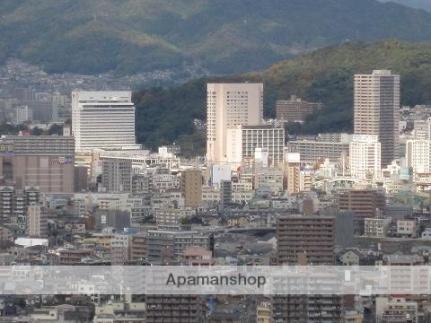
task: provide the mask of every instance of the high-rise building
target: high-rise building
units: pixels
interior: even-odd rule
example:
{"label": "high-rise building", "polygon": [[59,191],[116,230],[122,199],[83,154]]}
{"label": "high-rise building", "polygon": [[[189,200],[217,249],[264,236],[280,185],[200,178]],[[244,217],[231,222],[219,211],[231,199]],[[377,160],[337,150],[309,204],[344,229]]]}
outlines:
{"label": "high-rise building", "polygon": [[236,84],[232,83],[211,83],[207,85],[207,161],[211,164],[227,163],[227,144],[227,130],[241,125],[245,126],[250,125],[258,125],[262,124],[263,118],[263,84],[243,83]]}
{"label": "high-rise building", "polygon": [[46,209],[40,205],[34,204],[28,206],[27,213],[27,232],[28,236],[33,237],[41,238],[42,237],[46,237],[48,234],[48,227]]}
{"label": "high-rise building", "polygon": [[415,139],[411,140],[407,140],[406,145],[406,162],[407,166],[411,168],[415,174],[427,173],[427,174],[431,173],[431,140],[427,139]]}
{"label": "high-rise building", "polygon": [[131,99],[131,92],[127,91],[118,91],[94,92],[76,91],[72,93],[72,132],[76,141],[75,151],[85,151],[99,148],[104,149],[136,148],[135,127],[135,107]]}
{"label": "high-rise building", "polygon": [[376,135],[354,135],[349,147],[350,172],[352,176],[362,180],[381,178],[381,146]]}
{"label": "high-rise building", "polygon": [[268,153],[269,161],[269,165],[274,167],[283,163],[283,156],[285,136],[284,128],[280,127],[280,128],[269,125],[260,125],[258,126],[239,126],[227,130],[227,142],[229,143],[227,147],[227,162],[230,164],[239,166],[244,160],[251,160],[254,156],[257,148],[265,149]]}
{"label": "high-rise building", "polygon": [[287,186],[287,192],[291,194],[300,193],[300,185],[301,181],[300,178],[301,169],[300,165],[301,157],[299,153],[287,153],[285,163],[285,174]]}
{"label": "high-rise building", "polygon": [[[336,224],[335,217],[326,216],[285,215],[287,216],[280,216],[277,220],[277,256],[279,264],[298,265],[333,265],[335,261],[335,228]],[[287,296],[273,296],[273,316],[274,322],[298,322],[302,323],[311,322],[341,322],[342,308],[342,300],[340,296],[334,295],[291,295]]]}
{"label": "high-rise building", "polygon": [[305,260],[304,264],[317,265],[330,265],[335,263],[335,218],[330,216],[321,216],[288,215],[277,218],[277,228],[278,260],[279,264],[298,264]]}
{"label": "high-rise building", "polygon": [[384,193],[380,191],[371,189],[357,189],[351,190],[343,191],[338,194],[337,201],[339,211],[349,211],[353,213],[354,224],[356,233],[363,233],[364,229],[364,220],[367,218],[374,218],[386,207],[386,199]]}
{"label": "high-rise building", "polygon": [[227,207],[232,204],[232,181],[230,181],[222,180],[220,183],[220,208],[223,209]]}
{"label": "high-rise building", "polygon": [[291,96],[289,100],[278,100],[276,103],[276,116],[277,120],[280,120],[292,122],[304,122],[307,117],[322,108],[322,103],[309,102],[295,96]]}
{"label": "high-rise building", "polygon": [[108,192],[131,192],[132,188],[132,161],[118,158],[102,158],[102,184],[104,188]]}
{"label": "high-rise building", "polygon": [[18,189],[23,189],[28,186],[38,187],[41,192],[53,192],[72,193],[74,190],[74,141],[73,137],[48,136],[5,136],[0,139],[0,173],[4,183],[12,184]]}
{"label": "high-rise building", "polygon": [[381,144],[382,155],[381,160],[382,166],[386,166],[398,157],[398,146],[399,136],[398,132],[399,126],[400,92],[400,76],[393,74],[387,70],[376,70],[369,74],[357,74],[354,78],[354,134],[374,135],[378,136],[378,140]]}
{"label": "high-rise building", "polygon": [[186,207],[196,208],[200,206],[202,202],[202,171],[198,169],[190,169],[182,172],[181,178],[182,182],[182,189],[184,196],[184,201]]}

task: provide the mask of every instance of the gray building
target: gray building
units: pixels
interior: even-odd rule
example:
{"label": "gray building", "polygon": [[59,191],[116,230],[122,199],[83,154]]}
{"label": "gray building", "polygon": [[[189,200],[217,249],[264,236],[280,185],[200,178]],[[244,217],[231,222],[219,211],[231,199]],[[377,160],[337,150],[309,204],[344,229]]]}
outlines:
{"label": "gray building", "polygon": [[102,184],[104,188],[108,192],[131,192],[132,188],[132,161],[127,159],[109,158],[102,158]]}

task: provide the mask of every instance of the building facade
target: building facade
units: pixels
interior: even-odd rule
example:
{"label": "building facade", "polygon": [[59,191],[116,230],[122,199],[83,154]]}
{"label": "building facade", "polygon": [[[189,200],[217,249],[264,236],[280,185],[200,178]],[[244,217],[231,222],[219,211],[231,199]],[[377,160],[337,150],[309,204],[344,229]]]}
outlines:
{"label": "building facade", "polygon": [[72,193],[74,190],[74,141],[73,137],[48,136],[5,136],[0,139],[0,173],[5,183],[14,185],[18,189],[23,189],[28,186],[38,187],[41,192],[53,192]]}
{"label": "building facade", "polygon": [[399,136],[398,131],[399,127],[400,91],[400,76],[393,74],[387,70],[376,70],[369,74],[357,74],[354,78],[354,134],[376,135],[382,146],[382,155],[381,160],[382,166],[386,166],[398,157],[398,148]]}
{"label": "building facade", "polygon": [[276,105],[276,116],[277,120],[281,120],[291,122],[304,122],[307,117],[322,108],[322,103],[309,102],[295,96],[291,96],[289,100],[277,100]]}
{"label": "building facade", "polygon": [[367,179],[376,179],[381,177],[381,145],[378,141],[378,137],[373,135],[354,135],[349,147],[349,152],[350,170],[351,176],[364,180]]}
{"label": "building facade", "polygon": [[227,163],[227,147],[229,143],[227,141],[227,130],[234,128],[240,125],[258,125],[262,124],[263,116],[263,84],[259,83],[241,83],[237,84],[231,83],[211,83],[207,85],[207,161],[211,164]]}
{"label": "building facade", "polygon": [[136,147],[135,128],[135,107],[131,99],[131,92],[125,91],[88,92],[84,91],[76,91],[72,93],[72,132],[76,141],[75,151],[86,151],[94,149],[119,149],[131,147]]}
{"label": "building facade", "polygon": [[285,136],[284,128],[280,128],[269,125],[260,125],[258,126],[239,126],[235,128],[227,130],[227,141],[229,144],[227,147],[227,160],[229,164],[240,165],[245,160],[252,160],[255,156],[256,149],[265,149],[268,153],[269,166],[277,166],[283,163],[283,155]]}

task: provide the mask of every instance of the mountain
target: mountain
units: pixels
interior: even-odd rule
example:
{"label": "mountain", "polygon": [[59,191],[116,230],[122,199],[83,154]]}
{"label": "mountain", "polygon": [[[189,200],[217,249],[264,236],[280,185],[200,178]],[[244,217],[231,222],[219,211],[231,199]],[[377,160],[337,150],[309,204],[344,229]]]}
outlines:
{"label": "mountain", "polygon": [[230,74],[261,69],[281,60],[297,54],[326,46],[354,40],[370,41],[388,38],[413,41],[431,40],[431,13],[392,3],[383,3],[373,0],[162,0],[0,0],[0,63],[11,56],[40,66],[49,72],[74,72],[87,74],[111,71],[127,74],[160,69],[186,70],[191,67],[197,67],[214,74]]}
{"label": "mountain", "polygon": [[389,69],[401,75],[402,87],[402,103],[406,105],[431,104],[431,44],[421,43],[406,43],[392,40],[373,43],[355,42],[317,50],[276,64],[265,71],[221,78],[198,79],[176,87],[164,89],[160,88],[148,89],[135,93],[134,99],[137,106],[137,127],[139,141],[149,147],[153,147],[176,141],[185,148],[187,154],[203,153],[204,132],[194,125],[194,120],[205,120],[206,81],[264,81],[264,112],[266,117],[273,117],[276,99],[284,99],[294,94],[309,100],[323,102],[325,106],[323,110],[307,119],[304,126],[290,125],[289,133],[307,133],[352,131],[353,75],[357,73],[368,73],[375,69]]}
{"label": "mountain", "polygon": [[427,0],[382,0],[382,2],[392,2],[397,3],[414,8],[423,9],[428,11],[431,12],[431,1]]}

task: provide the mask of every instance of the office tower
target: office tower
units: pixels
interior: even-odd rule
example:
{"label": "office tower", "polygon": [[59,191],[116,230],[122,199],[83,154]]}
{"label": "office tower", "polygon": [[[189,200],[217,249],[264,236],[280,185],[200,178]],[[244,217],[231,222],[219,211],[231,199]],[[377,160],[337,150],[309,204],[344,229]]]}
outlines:
{"label": "office tower", "polygon": [[124,159],[116,158],[102,158],[102,185],[104,189],[108,192],[131,192],[132,188],[132,161]]}
{"label": "office tower", "polygon": [[353,190],[348,190],[339,193],[337,197],[338,211],[348,211],[353,213],[353,220],[356,233],[362,234],[364,230],[364,222],[365,218],[375,218],[386,206],[386,199],[384,193],[380,191],[371,189],[357,189]]}
{"label": "office tower", "polygon": [[369,74],[357,74],[354,78],[354,134],[375,135],[382,146],[381,150],[382,152],[381,162],[382,166],[386,166],[398,157],[398,137],[400,98],[400,76],[393,74],[387,70],[376,70]]}
{"label": "office tower", "polygon": [[227,130],[240,125],[258,125],[262,124],[263,118],[263,84],[243,83],[236,84],[232,83],[209,83],[207,86],[207,159],[208,163],[213,164],[223,163],[227,162],[227,147],[230,143],[227,140]]}
{"label": "office tower", "polygon": [[88,92],[82,91],[74,91],[72,94],[72,132],[76,141],[75,151],[86,151],[94,149],[111,149],[136,148],[135,127],[135,107],[131,99],[131,92],[125,91]]}
{"label": "office tower", "polygon": [[354,135],[349,147],[350,165],[350,170],[351,176],[364,180],[369,179],[376,179],[381,177],[381,145],[378,141],[377,136],[371,135]]}
{"label": "office tower", "polygon": [[3,182],[15,185],[16,189],[23,189],[28,186],[38,187],[41,192],[46,193],[50,192],[65,193],[72,193],[74,189],[74,137],[45,136],[5,136],[0,139],[0,173],[3,178]]}
{"label": "office tower", "polygon": [[184,193],[185,205],[186,207],[197,208],[201,205],[202,201],[202,171],[198,169],[190,169],[182,172],[181,179],[181,184],[183,195]]}
{"label": "office tower", "polygon": [[279,128],[268,125],[261,125],[257,126],[239,126],[227,130],[227,142],[229,143],[226,150],[228,163],[239,167],[243,161],[249,160],[253,159],[256,149],[264,149],[268,151],[269,161],[270,166],[274,167],[282,164],[283,160],[283,155],[285,136],[284,128]]}
{"label": "office tower", "polygon": [[300,175],[301,171],[300,164],[301,158],[300,154],[296,153],[287,153],[285,163],[286,164],[285,169],[285,173],[287,185],[287,190],[288,194],[294,194],[300,192]]}
{"label": "office tower", "polygon": [[302,162],[312,164],[320,162],[325,159],[328,159],[332,162],[337,163],[349,154],[349,146],[352,136],[348,134],[342,134],[338,137],[332,138],[328,138],[325,136],[319,136],[314,140],[304,139],[289,141],[286,145],[288,152],[294,152],[300,154]]}
{"label": "office tower", "polygon": [[279,264],[297,264],[304,259],[305,263],[311,265],[330,265],[335,263],[335,255],[334,251],[335,245],[335,217],[327,216],[321,216],[288,215],[277,218],[277,231],[276,231],[278,247],[278,260]]}
{"label": "office tower", "polygon": [[[276,234],[277,238],[277,256],[279,265],[283,264],[294,265],[335,265],[335,217],[324,216],[287,215],[278,217]],[[341,322],[342,304],[342,300],[340,296],[334,295],[290,295],[288,296],[277,296],[273,297],[273,316],[274,322],[298,322],[302,323],[311,322]]]}
{"label": "office tower", "polygon": [[220,208],[223,209],[227,207],[232,204],[232,183],[233,182],[224,180],[220,182]]}
{"label": "office tower", "polygon": [[322,104],[320,103],[309,102],[297,97],[292,95],[289,100],[277,100],[276,105],[276,116],[277,120],[281,120],[291,122],[304,122],[307,117],[322,108]]}
{"label": "office tower", "polygon": [[407,140],[406,145],[406,162],[407,166],[411,168],[415,174],[427,173],[431,173],[431,140],[427,139],[414,139],[412,140]]}
{"label": "office tower", "polygon": [[31,237],[36,237],[38,238],[47,237],[48,234],[47,211],[42,205],[33,204],[28,206],[27,213],[27,235]]}

